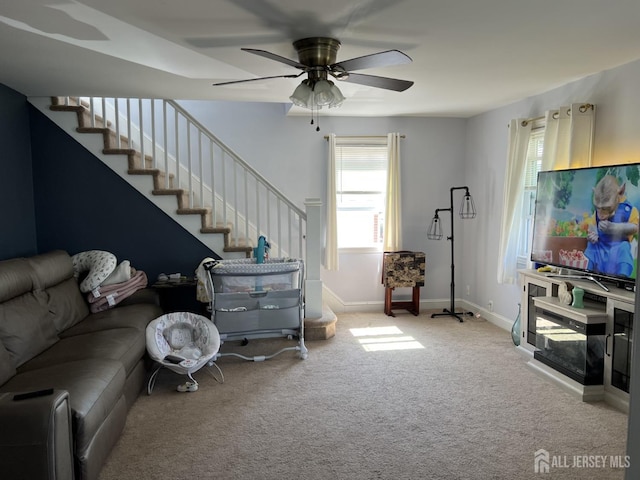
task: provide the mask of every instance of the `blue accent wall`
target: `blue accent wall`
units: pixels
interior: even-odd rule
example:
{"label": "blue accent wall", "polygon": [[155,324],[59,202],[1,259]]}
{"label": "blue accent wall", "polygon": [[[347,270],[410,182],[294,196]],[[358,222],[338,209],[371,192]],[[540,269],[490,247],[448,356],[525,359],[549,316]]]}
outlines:
{"label": "blue accent wall", "polygon": [[34,207],[28,103],[26,97],[0,83],[0,144],[2,148],[0,159],[0,260],[14,257],[34,255],[37,250],[36,225]]}
{"label": "blue accent wall", "polygon": [[130,260],[133,267],[145,271],[151,284],[159,273],[181,273],[192,277],[202,258],[218,256],[146,198],[34,107],[30,106],[30,125],[32,145],[34,197],[38,251],[43,252],[61,248],[72,254],[88,250],[105,250],[114,253],[119,261]]}
{"label": "blue accent wall", "polygon": [[151,284],[159,273],[181,273],[192,277],[200,261],[206,257],[220,258],[94,156],[29,103],[24,95],[0,84],[0,143],[3,147],[0,161],[0,260],[21,256],[29,256],[55,249],[64,249],[72,255],[81,251],[98,249],[113,252],[119,261],[130,260],[133,267],[145,271]]}

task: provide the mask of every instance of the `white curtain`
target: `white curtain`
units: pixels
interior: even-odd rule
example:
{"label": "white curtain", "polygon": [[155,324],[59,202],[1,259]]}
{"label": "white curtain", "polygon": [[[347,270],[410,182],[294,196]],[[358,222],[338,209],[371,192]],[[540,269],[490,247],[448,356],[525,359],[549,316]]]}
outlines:
{"label": "white curtain", "polygon": [[401,137],[399,133],[389,133],[387,138],[388,158],[385,209],[385,214],[383,248],[384,251],[397,251],[402,249],[401,196],[400,152],[400,141]]}
{"label": "white curtain", "polygon": [[591,166],[594,134],[595,114],[595,105],[580,103],[561,107],[556,110],[547,111],[545,116],[546,122],[544,140],[544,148],[542,166],[542,171],[587,167]]}
{"label": "white curtain", "polygon": [[[591,166],[594,134],[595,105],[577,103],[554,110],[547,111],[545,115],[545,124],[544,147],[541,170],[545,171],[556,169],[577,168]],[[509,129],[509,140],[503,199],[504,210],[502,218],[497,275],[499,283],[513,284],[517,282],[517,242],[518,234],[515,223],[517,216],[522,210],[524,175],[528,145],[533,121],[517,119],[510,122]]]}
{"label": "white curtain", "polygon": [[335,156],[336,150],[336,134],[330,134],[329,138],[327,180],[326,204],[327,212],[324,260],[324,267],[328,270],[338,270],[339,265],[338,256],[337,227],[336,184],[336,160]]}
{"label": "white curtain", "polygon": [[500,237],[497,279],[499,283],[513,284],[517,283],[517,243],[518,233],[513,226],[517,213],[521,211],[527,150],[532,126],[532,122],[522,119],[513,119],[509,125],[509,134],[507,158],[503,195],[503,209]]}

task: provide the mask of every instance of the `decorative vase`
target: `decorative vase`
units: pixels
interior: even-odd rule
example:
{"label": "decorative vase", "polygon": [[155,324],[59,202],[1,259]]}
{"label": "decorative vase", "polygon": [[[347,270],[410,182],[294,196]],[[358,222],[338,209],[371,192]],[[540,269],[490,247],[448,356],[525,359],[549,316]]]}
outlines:
{"label": "decorative vase", "polygon": [[521,305],[519,302],[518,307],[518,314],[516,319],[512,327],[511,331],[511,335],[513,343],[517,346],[521,345],[520,344],[520,334],[521,312]]}
{"label": "decorative vase", "polygon": [[574,287],[572,291],[573,299],[573,301],[571,305],[576,308],[584,308],[583,298],[584,294],[584,290],[582,288],[578,287]]}

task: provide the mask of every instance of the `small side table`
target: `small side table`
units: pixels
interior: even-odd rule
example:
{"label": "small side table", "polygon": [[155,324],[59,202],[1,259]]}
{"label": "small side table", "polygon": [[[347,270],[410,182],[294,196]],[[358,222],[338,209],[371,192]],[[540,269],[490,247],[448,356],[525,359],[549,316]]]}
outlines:
{"label": "small side table", "polygon": [[163,281],[158,281],[151,286],[158,294],[160,301],[160,305],[164,313],[169,313],[179,311],[185,311],[208,316],[207,305],[197,300],[196,291],[197,281],[192,276],[175,281],[171,280]]}
{"label": "small side table", "polygon": [[[392,309],[406,309],[415,316],[419,315],[420,289],[424,284],[426,257],[424,252],[399,251],[397,252],[384,252],[383,258],[382,281],[385,287],[385,300],[384,313],[389,316],[395,317]],[[411,287],[412,289],[412,297],[411,301],[393,301],[393,289]]]}

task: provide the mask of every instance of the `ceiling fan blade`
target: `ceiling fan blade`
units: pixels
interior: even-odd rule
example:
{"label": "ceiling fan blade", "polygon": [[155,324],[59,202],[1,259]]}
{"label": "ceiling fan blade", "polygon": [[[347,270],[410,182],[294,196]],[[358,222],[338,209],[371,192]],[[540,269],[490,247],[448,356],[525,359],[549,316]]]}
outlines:
{"label": "ceiling fan blade", "polygon": [[401,92],[406,90],[412,86],[414,82],[399,79],[353,73],[349,73],[348,76],[340,77],[335,77],[339,80],[347,82],[391,90]]}
{"label": "ceiling fan blade", "polygon": [[330,66],[331,69],[343,70],[348,72],[362,69],[382,67],[411,63],[413,61],[409,56],[398,50],[389,50],[351,59],[336,63]]}
{"label": "ceiling fan blade", "polygon": [[303,70],[307,67],[296,61],[281,56],[264,50],[248,48],[242,48],[242,50],[251,53],[261,56],[265,58],[283,63],[291,66]]}
{"label": "ceiling fan blade", "polygon": [[305,72],[301,72],[300,74],[270,76],[250,79],[230,81],[215,83],[214,82],[213,86],[220,86],[241,83],[264,80],[278,78],[297,78]]}

